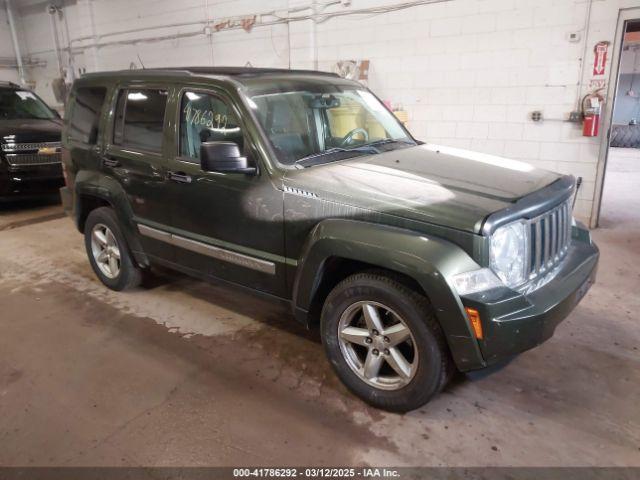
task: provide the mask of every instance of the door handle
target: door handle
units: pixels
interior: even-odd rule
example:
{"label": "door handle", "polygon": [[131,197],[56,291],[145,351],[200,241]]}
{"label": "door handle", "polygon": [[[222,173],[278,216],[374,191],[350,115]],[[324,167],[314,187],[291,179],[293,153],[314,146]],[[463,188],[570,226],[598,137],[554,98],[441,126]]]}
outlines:
{"label": "door handle", "polygon": [[170,180],[181,183],[191,183],[192,179],[193,178],[189,175],[188,175],[183,172],[169,172],[169,176]]}
{"label": "door handle", "polygon": [[106,157],[102,157],[102,162],[103,166],[108,167],[116,167],[120,166],[120,162],[116,158]]}

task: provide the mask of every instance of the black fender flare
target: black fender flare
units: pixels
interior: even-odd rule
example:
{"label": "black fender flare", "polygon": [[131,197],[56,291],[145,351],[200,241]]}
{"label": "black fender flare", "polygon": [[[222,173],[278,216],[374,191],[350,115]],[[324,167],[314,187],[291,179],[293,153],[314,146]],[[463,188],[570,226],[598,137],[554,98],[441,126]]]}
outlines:
{"label": "black fender flare", "polygon": [[440,238],[400,228],[361,221],[344,219],[326,219],[317,224],[305,242],[299,262],[293,289],[293,303],[294,311],[308,312],[321,281],[325,262],[335,257],[362,262],[403,274],[415,280],[427,295],[436,311],[437,318],[446,337],[454,360],[460,370],[465,371],[485,366],[478,344],[459,297],[449,280],[452,275],[480,268],[476,262],[459,246]]}
{"label": "black fender flare", "polygon": [[93,197],[105,201],[113,208],[119,221],[120,226],[133,256],[139,266],[145,268],[149,266],[149,260],[143,250],[137,226],[133,221],[134,215],[128,200],[127,195],[120,183],[111,177],[100,172],[81,170],[76,174],[74,186],[74,201],[73,216],[77,227],[81,232],[81,214],[84,208],[82,204],[83,197]]}

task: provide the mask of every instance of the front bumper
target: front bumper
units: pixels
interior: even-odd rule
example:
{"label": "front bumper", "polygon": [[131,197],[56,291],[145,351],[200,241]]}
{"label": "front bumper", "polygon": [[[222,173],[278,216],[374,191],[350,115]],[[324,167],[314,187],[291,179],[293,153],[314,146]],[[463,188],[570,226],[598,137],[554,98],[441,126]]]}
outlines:
{"label": "front bumper", "polygon": [[0,172],[0,197],[5,199],[12,198],[20,198],[35,197],[55,194],[64,183],[61,166],[59,165],[54,165],[41,168],[35,168],[23,171],[4,171]]}
{"label": "front bumper", "polygon": [[569,252],[563,261],[552,274],[552,278],[541,287],[528,293],[520,293],[505,287],[463,297],[462,301],[465,306],[477,309],[480,314],[484,336],[479,342],[480,349],[487,365],[537,346],[551,337],[559,323],[567,317],[595,281],[599,256],[598,247],[591,241],[588,231],[574,227],[574,232]]}

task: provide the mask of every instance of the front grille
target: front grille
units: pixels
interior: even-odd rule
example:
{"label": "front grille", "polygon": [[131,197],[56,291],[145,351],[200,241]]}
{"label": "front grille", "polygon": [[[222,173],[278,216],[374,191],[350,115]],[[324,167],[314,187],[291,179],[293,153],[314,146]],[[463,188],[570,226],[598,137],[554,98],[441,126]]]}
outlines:
{"label": "front grille", "polygon": [[61,163],[61,142],[32,142],[30,143],[6,143],[2,144],[2,151],[3,151],[10,170],[14,170],[36,166],[57,164]]}
{"label": "front grille", "polygon": [[572,218],[572,204],[570,199],[540,216],[529,221],[529,241],[530,261],[528,267],[528,278],[533,279],[553,268],[567,254],[571,238]]}
{"label": "front grille", "polygon": [[50,148],[61,149],[61,142],[57,142],[47,142],[25,143],[6,143],[2,144],[2,151],[8,153],[16,152],[33,151],[37,151],[43,148]]}
{"label": "front grille", "polygon": [[57,164],[61,164],[61,153],[58,153],[42,155],[35,153],[28,153],[26,154],[6,154],[5,156],[10,168],[14,169],[15,168],[44,165]]}

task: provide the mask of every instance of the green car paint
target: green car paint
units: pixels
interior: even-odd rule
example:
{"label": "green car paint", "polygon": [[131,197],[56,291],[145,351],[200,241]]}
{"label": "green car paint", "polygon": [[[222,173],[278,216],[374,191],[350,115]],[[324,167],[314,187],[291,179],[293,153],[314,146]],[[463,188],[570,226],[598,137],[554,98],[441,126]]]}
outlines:
{"label": "green car paint", "polygon": [[[113,72],[87,75],[75,82],[65,118],[72,116],[77,88],[85,86],[104,86],[107,92],[100,119],[96,145],[87,146],[69,137],[67,124],[63,136],[63,155],[69,187],[62,189],[63,203],[81,231],[89,210],[104,203],[113,206],[135,260],[143,267],[158,263],[204,278],[223,280],[290,303],[296,318],[309,325],[317,320],[318,309],[336,268],[379,268],[395,272],[415,282],[432,303],[458,369],[464,371],[481,368],[545,341],[581,298],[594,279],[599,254],[586,229],[578,224],[573,226],[570,252],[555,271],[551,280],[532,291],[501,288],[462,297],[456,293],[451,276],[489,266],[489,236],[496,227],[513,218],[532,218],[575,195],[575,179],[505,159],[425,144],[303,168],[281,165],[247,98],[246,92],[309,82],[352,87],[358,84],[334,76],[302,72],[266,72],[246,75],[193,69]],[[180,100],[184,91],[213,92],[231,105],[257,168],[256,174],[204,172],[198,164],[179,159]],[[116,103],[120,88],[166,88],[167,100],[161,152],[153,154],[125,149],[113,144]],[[464,307],[476,308],[481,314],[485,338],[476,339]],[[190,184],[170,181],[171,171],[190,177]],[[105,164],[105,159],[113,159],[115,167]]]}

